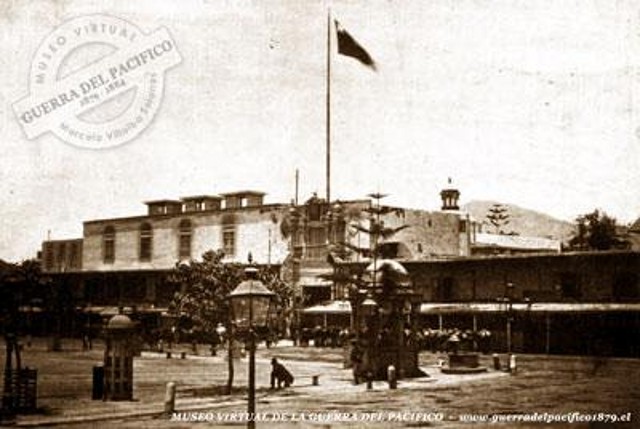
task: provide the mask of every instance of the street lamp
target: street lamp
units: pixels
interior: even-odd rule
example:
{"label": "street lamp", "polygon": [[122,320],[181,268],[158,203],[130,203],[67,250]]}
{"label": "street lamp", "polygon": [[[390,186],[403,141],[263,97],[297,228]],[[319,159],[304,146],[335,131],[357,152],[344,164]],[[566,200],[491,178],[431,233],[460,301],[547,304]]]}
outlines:
{"label": "street lamp", "polygon": [[271,314],[271,309],[275,293],[266,288],[262,282],[257,278],[257,268],[250,267],[245,270],[246,279],[237,286],[229,295],[233,319],[237,333],[246,339],[246,346],[249,352],[248,403],[248,415],[247,428],[251,429],[255,428],[255,355],[257,330],[263,331],[267,328]]}
{"label": "street lamp", "polygon": [[514,292],[515,288],[514,283],[508,282],[506,286],[505,296],[499,299],[501,302],[505,303],[506,317],[506,339],[507,353],[511,354],[512,348],[512,333],[513,311]]}
{"label": "street lamp", "polygon": [[374,300],[370,294],[369,293],[365,300],[361,303],[361,307],[363,314],[365,317],[369,317],[374,316],[378,307],[378,303]]}

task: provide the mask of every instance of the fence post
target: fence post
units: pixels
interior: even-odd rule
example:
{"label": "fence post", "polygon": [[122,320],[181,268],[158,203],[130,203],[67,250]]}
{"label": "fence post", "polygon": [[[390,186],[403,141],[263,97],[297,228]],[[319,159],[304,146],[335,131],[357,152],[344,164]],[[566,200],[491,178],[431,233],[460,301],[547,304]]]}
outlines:
{"label": "fence post", "polygon": [[175,405],[176,383],[174,382],[168,382],[166,386],[165,396],[164,403],[164,410],[166,414],[170,416],[175,410]]}

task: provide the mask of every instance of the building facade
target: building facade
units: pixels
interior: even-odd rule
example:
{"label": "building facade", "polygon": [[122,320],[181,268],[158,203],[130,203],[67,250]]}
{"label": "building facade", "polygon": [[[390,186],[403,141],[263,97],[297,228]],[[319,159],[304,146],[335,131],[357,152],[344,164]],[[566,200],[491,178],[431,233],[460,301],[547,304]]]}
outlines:
{"label": "building facade", "polygon": [[223,249],[227,262],[246,262],[250,252],[256,264],[281,264],[288,252],[288,241],[281,234],[281,224],[289,208],[282,205],[264,205],[262,201],[263,194],[253,191],[226,194],[224,198],[215,196],[190,197],[177,201],[168,200],[147,202],[148,215],[116,219],[95,220],[84,222],[82,271],[160,270],[169,270],[179,262],[199,258],[205,251]]}
{"label": "building facade", "polygon": [[[377,221],[399,231],[382,242],[387,257],[401,261],[409,272],[415,290],[421,294],[423,303],[422,324],[432,327],[488,328],[495,333],[496,344],[504,344],[504,319],[513,320],[514,351],[594,353],[639,356],[640,352],[634,344],[640,344],[640,254],[635,251],[558,253],[557,243],[546,240],[507,236],[478,238],[476,224],[458,208],[459,191],[444,189],[442,211],[432,211],[387,207]],[[167,274],[179,263],[199,258],[205,251],[222,249],[228,262],[246,263],[250,253],[255,264],[278,266],[285,280],[295,285],[294,308],[298,310],[332,300],[347,299],[348,286],[330,278],[342,269],[357,274],[370,260],[370,255],[347,251],[351,248],[371,249],[373,244],[367,230],[374,220],[370,209],[374,203],[369,199],[329,202],[315,196],[300,204],[264,204],[264,192],[240,191],[219,195],[208,195],[147,202],[146,215],[85,221],[82,239],[45,241],[41,253],[43,270],[72,292],[77,305],[89,313],[104,313],[124,306],[159,315],[165,312],[176,290],[167,281]]]}
{"label": "building facade", "polygon": [[[422,296],[421,323],[424,328],[440,330],[459,329],[473,331],[487,329],[492,333],[494,351],[506,351],[507,345],[515,352],[627,356],[640,357],[640,252],[628,251],[575,252],[559,254],[517,255],[494,257],[472,257],[453,260],[411,261],[403,263],[411,278],[414,290]],[[349,274],[360,275],[366,265],[361,263],[347,263],[340,266]],[[511,332],[511,338],[507,342],[507,332]]]}
{"label": "building facade", "polygon": [[[246,263],[250,254],[254,263],[282,267],[283,274],[294,286],[300,305],[305,306],[336,297],[332,282],[322,278],[333,271],[330,259],[331,250],[345,244],[360,248],[371,248],[370,237],[360,231],[371,226],[372,219],[367,210],[373,203],[369,200],[336,201],[330,204],[316,196],[297,206],[290,204],[264,204],[264,193],[256,191],[239,191],[216,195],[191,196],[176,200],[147,201],[147,214],[138,216],[85,221],[82,239],[47,241],[42,244],[43,271],[50,274],[75,273],[73,280],[80,301],[97,305],[133,305],[158,308],[166,307],[174,291],[163,281],[167,273],[180,263],[199,258],[208,250],[223,250],[226,262]],[[412,261],[469,256],[471,248],[468,219],[456,212],[392,208],[380,219],[388,227],[407,226],[386,243],[398,259]],[[347,257],[357,261],[361,257],[355,253]]]}

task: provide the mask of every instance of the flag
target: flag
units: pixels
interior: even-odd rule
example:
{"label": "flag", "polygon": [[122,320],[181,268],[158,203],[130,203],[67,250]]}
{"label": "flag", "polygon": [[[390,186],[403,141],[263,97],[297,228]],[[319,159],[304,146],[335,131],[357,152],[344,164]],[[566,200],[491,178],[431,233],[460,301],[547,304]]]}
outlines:
{"label": "flag", "polygon": [[366,66],[370,67],[374,70],[376,70],[376,65],[374,61],[367,51],[343,28],[337,20],[334,19],[337,33],[338,52],[343,55],[351,57],[356,59]]}

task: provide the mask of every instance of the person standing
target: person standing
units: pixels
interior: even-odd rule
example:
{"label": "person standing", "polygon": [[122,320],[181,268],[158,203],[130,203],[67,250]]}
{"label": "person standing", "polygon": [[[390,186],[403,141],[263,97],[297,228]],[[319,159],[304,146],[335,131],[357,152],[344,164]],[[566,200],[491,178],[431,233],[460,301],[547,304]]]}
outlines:
{"label": "person standing", "polygon": [[350,357],[351,362],[354,381],[354,384],[357,385],[360,383],[360,377],[362,373],[364,352],[361,346],[357,341],[353,341]]}

